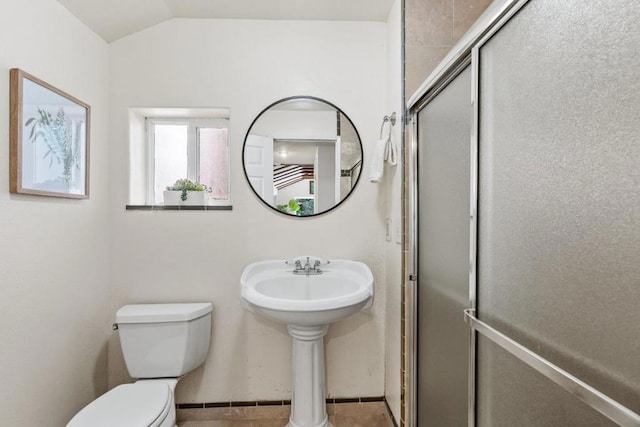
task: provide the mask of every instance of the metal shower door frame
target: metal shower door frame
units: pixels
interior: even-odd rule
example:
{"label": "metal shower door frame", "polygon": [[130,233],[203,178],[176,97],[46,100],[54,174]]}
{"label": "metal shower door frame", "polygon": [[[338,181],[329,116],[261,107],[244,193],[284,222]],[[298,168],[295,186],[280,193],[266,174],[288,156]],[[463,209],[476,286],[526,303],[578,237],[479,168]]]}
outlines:
{"label": "metal shower door frame", "polygon": [[[407,335],[408,349],[406,353],[407,378],[406,417],[406,427],[417,427],[417,329],[418,245],[418,171],[417,167],[418,145],[418,131],[417,114],[462,71],[470,64],[472,68],[472,109],[473,113],[471,131],[471,167],[470,258],[470,274],[469,297],[470,307],[475,310],[476,306],[476,296],[475,265],[477,223],[476,219],[477,195],[477,144],[478,140],[477,93],[479,72],[476,58],[473,54],[474,47],[519,1],[522,3],[528,0],[503,0],[494,3],[478,20],[408,100],[406,116],[409,124],[409,152],[407,189],[408,207],[407,217],[408,225],[408,276],[406,309]],[[475,334],[472,330],[470,334],[469,385],[468,389],[469,427],[475,427],[475,362],[476,340]]]}
{"label": "metal shower door frame", "polygon": [[416,426],[417,418],[416,396],[417,392],[417,344],[418,228],[418,171],[417,167],[418,143],[418,130],[417,115],[459,72],[464,59],[471,53],[472,79],[472,104],[470,184],[469,300],[470,308],[461,314],[470,327],[469,352],[468,426],[476,426],[476,367],[477,333],[480,333],[602,414],[622,426],[640,426],[640,415],[634,412],[483,322],[476,318],[477,292],[477,271],[479,152],[480,49],[527,4],[530,0],[505,0],[489,13],[483,15],[478,23],[443,61],[409,100],[408,109],[410,120],[410,146],[408,190],[409,206],[408,218],[409,224],[409,283],[407,307],[407,320],[409,327],[408,376],[409,380],[407,418],[407,426]]}
{"label": "metal shower door frame", "polygon": [[640,426],[640,415],[634,412],[483,322],[476,317],[477,299],[477,270],[479,151],[480,49],[527,4],[530,0],[502,0],[492,11],[487,11],[426,80],[407,103],[407,116],[411,125],[409,129],[410,139],[408,191],[409,207],[407,218],[409,222],[409,280],[407,296],[407,321],[409,328],[407,340],[410,346],[407,352],[408,368],[407,425],[411,427],[417,426],[417,350],[418,234],[418,127],[417,114],[469,64],[469,54],[471,66],[472,102],[470,185],[469,308],[463,315],[470,328],[469,347],[468,427],[476,427],[476,367],[477,333],[480,333],[605,416],[622,426]]}

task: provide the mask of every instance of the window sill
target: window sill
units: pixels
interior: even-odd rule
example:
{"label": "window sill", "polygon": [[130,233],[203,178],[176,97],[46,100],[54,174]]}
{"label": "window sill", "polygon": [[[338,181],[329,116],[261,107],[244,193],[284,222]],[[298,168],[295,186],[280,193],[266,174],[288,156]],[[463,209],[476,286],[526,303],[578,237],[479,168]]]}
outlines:
{"label": "window sill", "polygon": [[231,211],[233,206],[229,205],[126,205],[126,210],[151,211]]}

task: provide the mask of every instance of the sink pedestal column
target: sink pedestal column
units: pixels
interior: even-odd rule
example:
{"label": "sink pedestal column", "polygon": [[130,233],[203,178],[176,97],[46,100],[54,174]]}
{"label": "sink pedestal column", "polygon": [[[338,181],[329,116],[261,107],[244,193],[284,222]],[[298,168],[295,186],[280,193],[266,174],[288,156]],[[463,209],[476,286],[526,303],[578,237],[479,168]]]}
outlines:
{"label": "sink pedestal column", "polygon": [[288,331],[292,338],[292,349],[293,377],[291,413],[290,420],[287,427],[331,427],[328,418],[326,408],[326,383],[323,338],[328,330],[328,325],[314,326],[306,326],[288,325]]}

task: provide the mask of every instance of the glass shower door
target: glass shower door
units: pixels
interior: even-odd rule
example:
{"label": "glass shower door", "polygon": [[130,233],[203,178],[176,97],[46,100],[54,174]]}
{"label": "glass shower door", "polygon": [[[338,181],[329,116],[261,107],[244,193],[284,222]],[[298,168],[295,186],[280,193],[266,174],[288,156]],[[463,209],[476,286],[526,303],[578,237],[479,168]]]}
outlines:
{"label": "glass shower door", "polygon": [[417,186],[418,212],[417,297],[418,301],[417,324],[417,425],[421,427],[441,426],[463,427],[467,425],[467,409],[469,333],[462,314],[469,305],[469,228],[471,112],[471,71],[468,65],[417,113]]}
{"label": "glass shower door", "polygon": [[[479,48],[479,145],[477,279],[477,317],[635,412],[640,412],[640,73],[640,3],[631,0],[585,1],[532,0]],[[477,425],[482,427],[519,426],[609,426],[613,422],[482,336],[478,342],[477,375]]]}

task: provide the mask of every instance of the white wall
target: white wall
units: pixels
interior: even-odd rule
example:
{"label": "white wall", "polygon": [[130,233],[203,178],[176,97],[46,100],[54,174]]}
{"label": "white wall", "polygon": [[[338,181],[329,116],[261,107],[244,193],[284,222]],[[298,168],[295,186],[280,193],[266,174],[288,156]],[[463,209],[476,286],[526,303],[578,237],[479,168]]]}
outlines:
{"label": "white wall", "polygon": [[[0,0],[0,100],[0,158],[3,162],[0,178],[0,320],[2,339],[0,354],[0,424],[10,426],[60,426],[66,424],[76,411],[105,390],[107,385],[106,342],[110,331],[109,300],[108,163],[107,136],[108,46],[54,0]],[[8,194],[9,110],[9,68],[18,67],[88,103],[92,106],[90,179],[91,196],[88,201]]]}
{"label": "white wall", "polygon": [[401,370],[401,303],[402,281],[402,245],[397,239],[397,235],[402,232],[402,201],[401,197],[402,189],[402,133],[403,129],[402,118],[403,108],[401,86],[402,77],[401,26],[401,0],[395,0],[387,20],[386,37],[387,44],[386,93],[386,114],[390,114],[395,111],[398,119],[392,133],[392,137],[398,148],[398,165],[394,167],[386,166],[384,181],[379,190],[384,196],[385,217],[391,218],[392,237],[391,242],[387,242],[384,247],[386,268],[385,283],[386,298],[385,313],[385,346],[387,350],[385,354],[385,395],[396,421],[400,424]]}
{"label": "white wall", "polygon": [[252,134],[271,137],[275,139],[335,139],[337,136],[337,128],[336,123],[337,117],[335,111],[299,111],[277,110],[270,110],[262,114],[259,119],[253,126],[251,130]]}
{"label": "white wall", "polygon": [[[326,342],[329,396],[381,396],[384,392],[385,372],[385,317],[383,208],[377,200],[377,188],[363,179],[347,202],[328,214],[308,220],[282,215],[264,206],[253,194],[242,170],[242,145],[246,131],[256,115],[275,100],[294,95],[311,95],[326,99],[341,108],[351,118],[363,138],[365,169],[370,159],[372,142],[377,138],[381,118],[385,112],[385,23],[200,20],[172,20],[110,44],[110,76],[112,217],[113,251],[111,309],[133,302],[213,301],[214,307],[211,351],[206,364],[180,382],[177,391],[177,402],[201,402],[287,398],[290,393],[290,339],[284,327],[241,309],[239,280],[243,267],[255,260],[312,254],[327,258],[348,258],[363,261],[372,268],[376,283],[374,308],[331,326]],[[231,186],[233,206],[232,212],[147,212],[125,211],[128,196],[127,143],[128,107],[230,107]],[[115,333],[109,345],[109,386],[128,381]]]}

